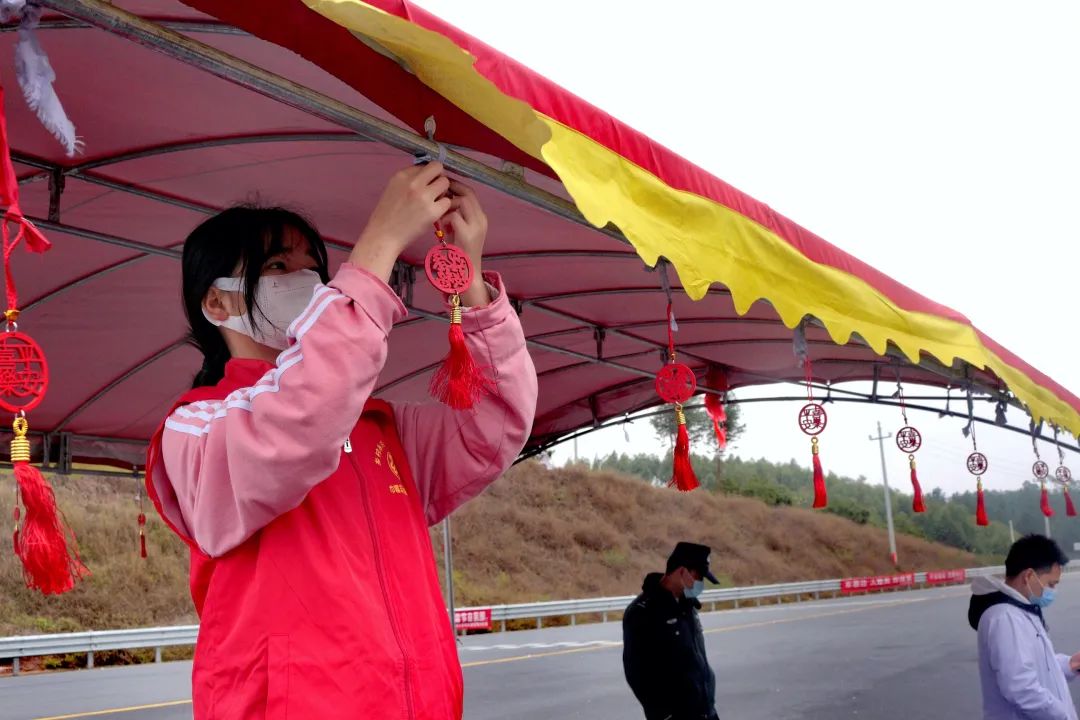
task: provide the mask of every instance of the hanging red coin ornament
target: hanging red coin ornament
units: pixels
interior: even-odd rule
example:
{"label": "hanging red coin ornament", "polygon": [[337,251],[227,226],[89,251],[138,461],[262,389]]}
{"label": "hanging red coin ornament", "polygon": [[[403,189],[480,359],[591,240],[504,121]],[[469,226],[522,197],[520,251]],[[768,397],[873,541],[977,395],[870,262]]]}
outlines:
{"label": "hanging red coin ornament", "polygon": [[902,385],[898,378],[898,394],[904,425],[896,434],[896,443],[899,449],[908,455],[911,482],[913,491],[913,497],[912,508],[914,513],[924,513],[926,509],[920,482],[918,478],[915,457],[914,453],[920,449],[922,442],[921,433],[914,427],[909,425],[906,410],[906,404]]}
{"label": "hanging red coin ornament", "polygon": [[1040,487],[1040,509],[1044,516],[1049,518],[1053,516],[1054,512],[1050,503],[1049,493],[1047,485],[1047,479],[1050,473],[1049,466],[1041,458],[1037,442],[1037,438],[1041,425],[1036,425],[1033,419],[1030,424],[1031,432],[1032,445],[1036,460],[1033,464],[1032,469],[1032,473],[1035,479],[1038,480]]}
{"label": "hanging red coin ornament", "polygon": [[696,391],[696,378],[692,369],[682,363],[670,362],[657,373],[655,384],[656,392],[665,402],[675,404],[683,404],[691,398]]}
{"label": "hanging red coin ornament", "polygon": [[726,425],[727,417],[725,408],[726,396],[729,389],[727,378],[722,368],[714,365],[710,367],[706,376],[706,386],[716,392],[709,392],[705,394],[705,408],[713,422],[714,430],[719,448],[722,452],[726,448],[727,440],[727,429]]}
{"label": "hanging red coin ornament", "polygon": [[[1069,489],[1072,479],[1071,471],[1065,464],[1064,453],[1059,440],[1059,431],[1057,427],[1054,427],[1054,440],[1058,453],[1059,464],[1054,473],[1054,480],[1061,485],[1066,507],[1066,516],[1074,517],[1078,514],[1070,494]],[[1049,468],[1043,463],[1047,476],[1049,473]]]}
{"label": "hanging red coin ornament", "polygon": [[465,340],[462,324],[461,294],[468,290],[474,279],[473,265],[467,254],[459,248],[446,242],[446,234],[436,222],[435,235],[438,242],[427,254],[425,261],[426,274],[433,286],[449,297],[450,314],[449,351],[432,378],[429,388],[432,396],[453,409],[462,410],[472,408],[481,395],[492,390],[492,383],[484,370],[477,366]]}
{"label": "hanging red coin ornament", "polygon": [[828,420],[826,411],[823,405],[814,401],[813,395],[811,362],[808,357],[805,361],[806,375],[806,384],[809,402],[799,412],[798,421],[800,430],[811,437],[813,478],[814,498],[812,507],[818,509],[827,507],[827,491],[820,456],[819,440],[817,436],[824,431]]}
{"label": "hanging red coin ornament", "polygon": [[[0,221],[7,309],[3,314],[6,323],[0,336],[0,408],[14,415],[10,455],[17,487],[13,540],[14,550],[22,565],[26,585],[47,595],[65,593],[88,572],[79,559],[74,538],[57,507],[53,490],[37,468],[30,464],[31,452],[26,414],[42,401],[48,386],[49,375],[44,353],[33,339],[18,331],[19,303],[11,266],[11,254],[24,238],[29,251],[44,252],[50,248],[49,241],[22,215],[18,201],[18,185],[10,158],[3,107],[3,91],[0,87],[0,205],[6,208]],[[12,224],[18,229],[12,237]]]}
{"label": "hanging red coin ornament", "polygon": [[1053,517],[1054,512],[1050,504],[1049,494],[1046,482],[1049,472],[1049,466],[1040,459],[1033,464],[1032,471],[1035,478],[1039,480],[1040,486],[1040,508],[1045,517]]}
{"label": "hanging red coin ornament", "polygon": [[[656,392],[662,400],[673,405],[677,423],[676,440],[673,452],[673,472],[669,486],[684,492],[692,491],[700,486],[691,462],[689,436],[683,404],[691,398],[696,391],[697,383],[695,374],[691,368],[676,361],[674,338],[674,332],[677,326],[674,319],[670,294],[667,306],[668,336],[668,362],[657,374],[655,382]],[[661,269],[665,280],[665,290],[669,291],[666,284],[666,267]]]}
{"label": "hanging red coin ornament", "polygon": [[[970,473],[976,477],[977,483],[977,497],[976,520],[978,526],[988,526],[989,522],[985,505],[985,497],[982,480],[982,476],[988,469],[988,461],[985,455],[977,451],[977,445],[975,451],[970,454],[967,459],[967,468]],[[974,428],[972,428],[973,445],[975,445],[974,434]]]}
{"label": "hanging red coin ornament", "polygon": [[1070,494],[1069,489],[1072,479],[1071,471],[1064,463],[1063,453],[1059,444],[1059,462],[1061,463],[1055,472],[1055,478],[1062,488],[1066,506],[1066,515],[1069,517],[1075,517],[1077,513]]}

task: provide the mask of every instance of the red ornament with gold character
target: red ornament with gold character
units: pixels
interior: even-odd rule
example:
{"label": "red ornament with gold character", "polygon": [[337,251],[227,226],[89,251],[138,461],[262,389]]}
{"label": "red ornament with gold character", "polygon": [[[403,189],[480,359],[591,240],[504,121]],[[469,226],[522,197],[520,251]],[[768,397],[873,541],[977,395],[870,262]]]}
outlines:
{"label": "red ornament with gold character", "polygon": [[815,401],[813,396],[812,373],[810,361],[808,357],[805,361],[806,373],[806,384],[809,403],[802,407],[799,413],[798,422],[800,430],[811,437],[812,457],[812,474],[814,493],[813,508],[823,508],[827,506],[827,491],[820,456],[819,438],[817,436],[823,432],[827,425],[828,418],[827,413],[823,405]]}
{"label": "red ornament with gold character", "polygon": [[0,409],[11,414],[13,434],[10,452],[16,483],[16,502],[13,512],[13,548],[22,565],[26,585],[47,595],[63,593],[71,589],[77,581],[89,573],[78,556],[74,535],[67,526],[58,508],[53,490],[39,470],[32,465],[27,414],[39,405],[44,398],[49,382],[48,364],[40,347],[30,336],[18,330],[19,302],[10,261],[12,253],[23,239],[29,251],[42,253],[50,249],[50,244],[40,232],[21,212],[18,200],[18,187],[7,142],[6,121],[2,113],[4,91],[0,88],[0,203],[5,209],[0,224],[3,246],[2,253],[7,309],[3,314],[5,322],[0,338]]}

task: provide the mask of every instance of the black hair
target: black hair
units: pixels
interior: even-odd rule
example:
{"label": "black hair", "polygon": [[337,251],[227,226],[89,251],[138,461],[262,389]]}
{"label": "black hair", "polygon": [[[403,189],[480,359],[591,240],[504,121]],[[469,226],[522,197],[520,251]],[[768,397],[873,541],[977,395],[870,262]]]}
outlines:
{"label": "black hair", "polygon": [[203,355],[203,365],[193,381],[193,387],[213,385],[222,379],[230,353],[220,330],[205,318],[202,309],[203,300],[217,278],[232,277],[238,268],[243,281],[245,306],[253,313],[261,312],[255,300],[257,285],[266,260],[284,251],[286,230],[292,229],[299,232],[307,241],[318,272],[324,283],[329,281],[327,251],[321,236],[310,222],[297,213],[283,208],[239,205],[227,209],[206,220],[193,230],[184,243],[182,257],[182,287],[183,303],[189,326],[189,340]]}
{"label": "black hair", "polygon": [[1032,569],[1039,573],[1047,572],[1055,565],[1065,566],[1070,560],[1055,541],[1043,535],[1032,534],[1024,537],[1014,543],[1008,553],[1005,564],[1007,578],[1015,578],[1028,569]]}

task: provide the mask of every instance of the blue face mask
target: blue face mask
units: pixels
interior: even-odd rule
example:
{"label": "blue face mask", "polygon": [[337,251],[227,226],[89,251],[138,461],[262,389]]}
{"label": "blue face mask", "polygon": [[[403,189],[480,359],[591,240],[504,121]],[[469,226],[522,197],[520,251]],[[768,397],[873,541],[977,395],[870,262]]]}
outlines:
{"label": "blue face mask", "polygon": [[1054,588],[1046,587],[1038,577],[1034,576],[1039,583],[1042,589],[1041,595],[1031,598],[1031,603],[1034,605],[1043,609],[1048,608],[1053,602],[1056,596],[1056,592]]}
{"label": "blue face mask", "polygon": [[695,599],[699,597],[704,589],[704,582],[701,580],[695,580],[693,586],[684,590],[684,595],[688,598]]}

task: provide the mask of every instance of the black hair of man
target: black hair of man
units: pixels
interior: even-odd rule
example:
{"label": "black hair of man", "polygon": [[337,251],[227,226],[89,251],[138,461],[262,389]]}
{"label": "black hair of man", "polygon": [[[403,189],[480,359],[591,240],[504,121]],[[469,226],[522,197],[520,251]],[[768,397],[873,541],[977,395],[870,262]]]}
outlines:
{"label": "black hair of man", "polygon": [[1024,537],[1014,543],[1010,549],[1006,559],[1006,578],[1011,579],[1016,577],[1028,569],[1032,569],[1039,573],[1049,572],[1055,564],[1064,567],[1070,560],[1055,541],[1043,535],[1032,534]]}

